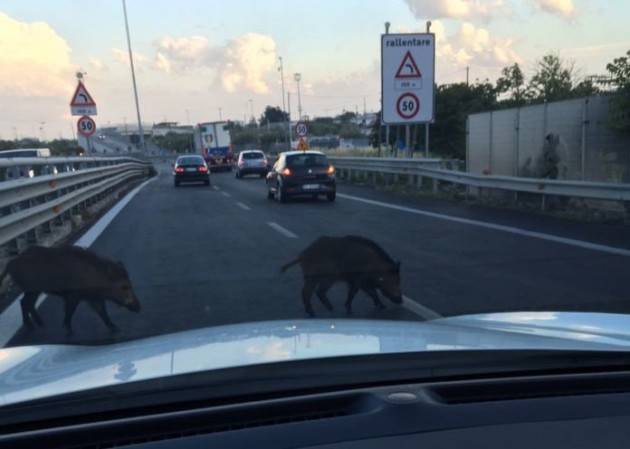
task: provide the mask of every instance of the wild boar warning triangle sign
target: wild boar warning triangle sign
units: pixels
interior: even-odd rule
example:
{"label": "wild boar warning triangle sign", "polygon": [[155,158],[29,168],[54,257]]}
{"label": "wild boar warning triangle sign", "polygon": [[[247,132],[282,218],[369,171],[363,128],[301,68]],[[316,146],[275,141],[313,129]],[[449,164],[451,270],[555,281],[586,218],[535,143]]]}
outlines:
{"label": "wild boar warning triangle sign", "polygon": [[82,116],[87,115],[97,115],[96,103],[92,97],[87,90],[84,84],[80,81],[79,81],[71,101],[70,103],[71,111],[72,115],[78,115]]}
{"label": "wild boar warning triangle sign", "polygon": [[399,79],[416,78],[421,78],[421,73],[410,51],[407,51],[396,73],[395,78]]}

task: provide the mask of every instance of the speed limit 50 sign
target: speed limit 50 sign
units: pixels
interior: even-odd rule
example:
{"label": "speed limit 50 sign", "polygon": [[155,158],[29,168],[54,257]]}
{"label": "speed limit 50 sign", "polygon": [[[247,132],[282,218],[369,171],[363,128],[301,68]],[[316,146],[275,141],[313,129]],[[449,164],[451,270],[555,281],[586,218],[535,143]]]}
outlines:
{"label": "speed limit 50 sign", "polygon": [[414,34],[385,34],[381,36],[382,119],[385,124],[407,124],[432,122],[434,118],[435,47],[435,35],[430,33],[416,33]]}
{"label": "speed limit 50 sign", "polygon": [[96,125],[94,121],[91,117],[87,116],[83,116],[78,120],[77,125],[77,129],[78,133],[85,137],[89,137],[89,136],[93,135],[96,130]]}

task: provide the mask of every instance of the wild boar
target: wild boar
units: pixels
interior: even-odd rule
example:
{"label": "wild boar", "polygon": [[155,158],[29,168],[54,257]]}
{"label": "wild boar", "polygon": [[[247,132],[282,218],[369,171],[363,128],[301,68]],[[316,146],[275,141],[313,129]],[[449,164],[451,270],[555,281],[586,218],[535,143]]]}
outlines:
{"label": "wild boar", "polygon": [[314,290],[320,300],[328,310],[334,309],[326,294],[333,284],[339,281],[346,282],[349,286],[345,305],[347,312],[351,313],[353,299],[358,291],[362,290],[373,300],[376,307],[380,309],[385,307],[379,298],[378,291],[396,304],[402,304],[402,297],[400,285],[400,262],[396,262],[377,244],[371,240],[359,236],[329,237],[325,236],[319,238],[301,252],[297,258],[282,267],[280,271],[284,272],[293,265],[300,264],[304,278],[304,285],[302,291],[302,297],[305,309],[309,315],[313,316],[313,311],[310,300]]}
{"label": "wild boar", "polygon": [[21,303],[22,316],[24,325],[33,328],[33,321],[43,327],[43,322],[34,305],[40,293],[47,293],[61,297],[64,302],[64,326],[68,334],[72,334],[71,319],[80,301],[87,301],[112,333],[118,330],[109,317],[105,305],[106,299],[133,312],[140,312],[140,303],[133,290],[129,276],[123,264],[102,257],[89,250],[73,246],[54,248],[34,246],[10,261],[0,276],[0,283],[7,274],[24,293]]}

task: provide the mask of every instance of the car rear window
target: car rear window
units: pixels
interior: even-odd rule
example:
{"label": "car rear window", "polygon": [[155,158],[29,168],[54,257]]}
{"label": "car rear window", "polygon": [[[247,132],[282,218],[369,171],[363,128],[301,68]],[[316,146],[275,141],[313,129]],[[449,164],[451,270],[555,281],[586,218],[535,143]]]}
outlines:
{"label": "car rear window", "polygon": [[243,159],[260,159],[264,158],[264,154],[261,152],[249,152],[247,153],[243,153]]}
{"label": "car rear window", "polygon": [[327,157],[325,155],[317,154],[301,154],[295,155],[287,156],[287,165],[290,167],[301,167],[324,166],[328,165]]}
{"label": "car rear window", "polygon": [[204,160],[200,157],[182,157],[177,160],[177,164],[180,165],[202,165]]}

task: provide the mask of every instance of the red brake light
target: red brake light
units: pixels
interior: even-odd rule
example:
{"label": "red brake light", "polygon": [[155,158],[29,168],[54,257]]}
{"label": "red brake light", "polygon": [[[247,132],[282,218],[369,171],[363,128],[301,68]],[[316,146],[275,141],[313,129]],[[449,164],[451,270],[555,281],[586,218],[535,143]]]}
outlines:
{"label": "red brake light", "polygon": [[206,173],[208,172],[208,170],[207,166],[203,165],[205,166],[199,166],[198,169],[199,172]]}
{"label": "red brake light", "polygon": [[285,176],[290,176],[292,174],[290,169],[287,167],[282,170],[281,174]]}
{"label": "red brake light", "polygon": [[182,173],[184,172],[184,168],[182,167],[176,167],[175,172],[178,173]]}

